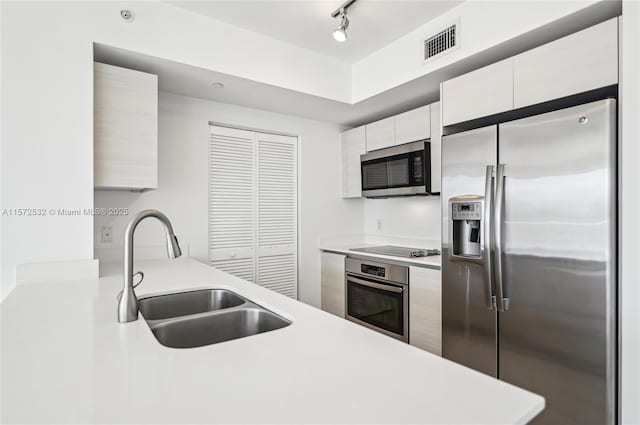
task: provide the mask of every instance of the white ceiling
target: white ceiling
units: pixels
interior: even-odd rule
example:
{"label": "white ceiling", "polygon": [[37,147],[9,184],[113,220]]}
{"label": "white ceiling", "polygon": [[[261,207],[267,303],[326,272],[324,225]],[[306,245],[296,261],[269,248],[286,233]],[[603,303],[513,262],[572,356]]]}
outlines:
{"label": "white ceiling", "polygon": [[350,23],[347,42],[337,43],[332,36],[332,31],[338,26],[338,20],[329,16],[344,0],[296,0],[282,1],[264,0],[260,1],[252,0],[216,1],[174,1],[170,3],[178,7],[292,44],[329,56],[348,63],[354,63],[463,2],[458,0],[359,0],[347,9]]}

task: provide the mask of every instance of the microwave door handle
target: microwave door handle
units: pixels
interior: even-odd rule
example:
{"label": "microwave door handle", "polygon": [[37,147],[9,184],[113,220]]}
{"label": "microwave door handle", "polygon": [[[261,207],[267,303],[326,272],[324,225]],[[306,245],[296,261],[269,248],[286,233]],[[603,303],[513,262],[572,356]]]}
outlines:
{"label": "microwave door handle", "polygon": [[486,305],[488,309],[492,310],[496,308],[496,298],[493,293],[492,280],[493,280],[492,259],[492,252],[493,246],[492,239],[493,187],[495,167],[491,165],[487,165],[486,169],[485,192],[485,197],[483,217],[483,255],[484,259],[483,263],[485,285]]}
{"label": "microwave door handle", "polygon": [[356,283],[374,288],[379,289],[390,292],[398,293],[402,293],[404,290],[404,288],[397,286],[393,285],[381,284],[357,278],[352,276],[348,276],[347,280]]}
{"label": "microwave door handle", "polygon": [[504,216],[504,199],[505,195],[504,190],[506,174],[506,168],[505,164],[499,164],[497,169],[496,182],[495,210],[494,221],[495,265],[496,302],[497,310],[501,312],[508,310],[509,306],[509,300],[505,295],[503,277],[502,257],[503,253],[502,248],[503,235],[502,235]]}

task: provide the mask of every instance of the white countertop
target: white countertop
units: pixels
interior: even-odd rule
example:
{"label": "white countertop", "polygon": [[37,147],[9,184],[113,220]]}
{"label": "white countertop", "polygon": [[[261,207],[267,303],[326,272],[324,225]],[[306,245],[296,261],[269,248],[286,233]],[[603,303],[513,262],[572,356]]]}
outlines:
{"label": "white countertop", "polygon": [[543,398],[347,321],[191,260],[137,262],[135,269],[145,271],[145,280],[137,290],[138,296],[182,289],[208,287],[229,288],[292,320],[293,324],[283,329],[213,345],[191,349],[172,349],[159,344],[143,319],[126,324],[116,323],[116,294],[121,288],[121,267],[105,266],[104,277],[91,280],[24,285],[13,291],[1,305],[1,419],[3,423],[188,423],[451,423],[524,424],[544,408]]}
{"label": "white countertop", "polygon": [[355,258],[368,259],[376,261],[389,262],[402,265],[423,267],[437,269],[441,269],[441,256],[411,257],[412,258],[384,255],[359,251],[354,251],[353,248],[360,248],[378,246],[382,244],[361,243],[352,244],[348,245],[341,245],[325,244],[320,246],[320,250],[323,251],[337,253],[347,255]]}

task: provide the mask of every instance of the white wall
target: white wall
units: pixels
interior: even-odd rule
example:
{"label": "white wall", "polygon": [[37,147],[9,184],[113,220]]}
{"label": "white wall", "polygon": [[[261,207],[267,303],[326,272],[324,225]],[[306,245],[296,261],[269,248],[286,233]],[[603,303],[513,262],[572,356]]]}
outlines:
{"label": "white wall", "polygon": [[[127,207],[133,212],[148,208],[156,208],[166,213],[172,222],[181,244],[189,246],[191,256],[207,262],[208,250],[208,163],[209,120],[244,127],[291,133],[299,136],[300,165],[299,236],[299,297],[302,301],[318,306],[320,301],[320,254],[318,248],[318,239],[349,233],[360,232],[362,227],[363,200],[341,200],[340,195],[340,128],[335,125],[226,104],[179,96],[167,93],[159,93],[159,189],[142,193],[122,191],[96,191],[96,207]],[[124,228],[130,217],[97,217],[94,229],[97,252],[102,248],[122,248]],[[136,246],[161,246],[164,242],[164,235],[159,224],[152,220],[144,220],[136,233]],[[100,244],[100,231],[103,224],[113,225],[113,244]]]}
{"label": "white wall", "polygon": [[[3,208],[42,208],[46,211],[62,208],[89,208],[93,205],[92,82],[92,46],[80,36],[73,37],[74,31],[66,31],[65,23],[57,21],[54,4],[35,14],[36,4],[26,6],[2,2],[2,104],[2,137],[1,192]],[[88,216],[61,217],[49,216],[2,217],[2,299],[15,286],[15,265],[23,263],[92,258],[92,218]],[[75,22],[71,27],[81,28],[87,23]]]}
{"label": "white wall", "polygon": [[383,199],[365,199],[364,204],[364,232],[369,242],[389,240],[389,243],[399,243],[392,240],[405,239],[409,244],[411,240],[415,240],[419,248],[439,248],[441,239],[440,200],[440,196],[431,196],[427,197],[414,197]]}
{"label": "white wall", "polygon": [[[1,1],[1,33],[2,138],[1,191],[3,208],[42,208],[46,210],[62,208],[91,208],[93,204],[93,42],[103,43],[328,98],[348,101],[350,97],[350,66],[325,56],[192,13],[163,2],[61,2]],[[4,298],[15,285],[15,268],[17,264],[69,260],[90,260],[93,256],[93,220],[91,216],[48,217],[4,217],[2,221],[2,253],[0,297]],[[120,8],[132,8],[136,16],[133,23],[124,23],[119,15]]]}
{"label": "white wall", "polygon": [[[354,64],[352,71],[352,102],[355,103],[412,80],[475,54],[575,12],[597,2],[592,0],[554,1],[531,1],[512,0],[508,1],[467,1],[436,18]],[[460,18],[460,47],[445,56],[426,63],[422,61],[422,47],[425,36],[439,32],[456,21]]]}
{"label": "white wall", "polygon": [[621,269],[620,291],[621,327],[621,420],[623,424],[635,425],[640,424],[640,305],[640,250],[637,245],[640,238],[640,224],[638,220],[640,207],[640,128],[639,124],[640,110],[640,1],[623,1],[621,90],[621,144],[620,161],[622,181],[621,188],[621,221],[620,225]]}

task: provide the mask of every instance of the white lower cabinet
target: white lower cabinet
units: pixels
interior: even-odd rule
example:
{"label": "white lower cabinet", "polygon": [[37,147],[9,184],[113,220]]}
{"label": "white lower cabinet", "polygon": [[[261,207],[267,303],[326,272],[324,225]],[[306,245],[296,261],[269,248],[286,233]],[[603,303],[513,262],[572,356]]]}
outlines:
{"label": "white lower cabinet", "polygon": [[409,340],[410,344],[435,354],[441,355],[442,339],[441,314],[441,270],[419,267],[410,267],[409,276]]}
{"label": "white lower cabinet", "polygon": [[345,317],[345,255],[326,252],[321,252],[321,309],[328,312],[343,318]]}

